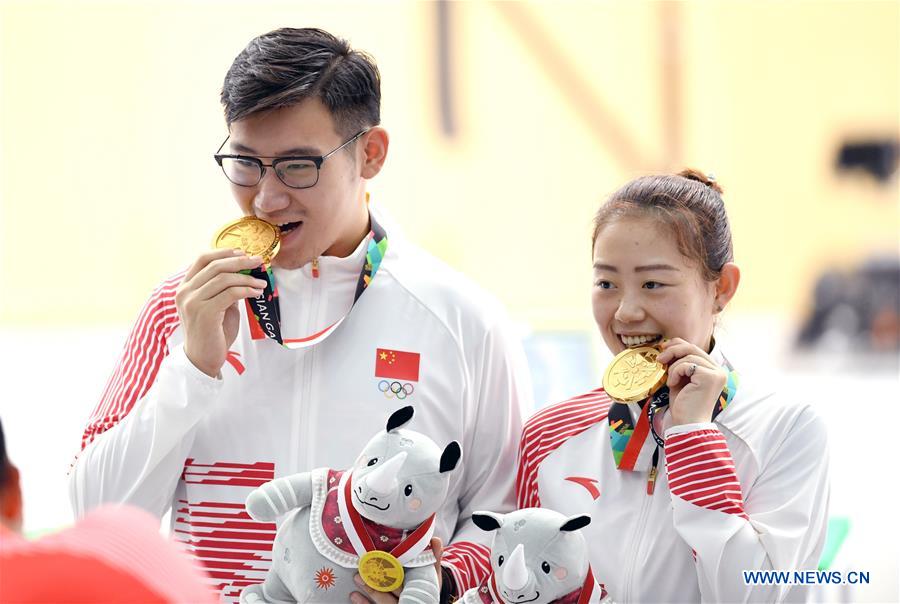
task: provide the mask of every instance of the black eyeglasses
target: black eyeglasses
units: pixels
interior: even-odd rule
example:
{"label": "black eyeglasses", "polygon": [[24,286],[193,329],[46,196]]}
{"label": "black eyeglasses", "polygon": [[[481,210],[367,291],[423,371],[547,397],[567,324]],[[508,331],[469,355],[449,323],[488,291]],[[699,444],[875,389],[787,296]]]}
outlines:
{"label": "black eyeglasses", "polygon": [[290,188],[303,189],[315,186],[319,178],[319,172],[324,161],[368,132],[369,128],[362,130],[336,148],[322,156],[299,156],[265,157],[261,159],[272,159],[270,164],[263,163],[259,157],[219,153],[229,139],[230,135],[221,144],[214,157],[228,179],[236,185],[246,187],[256,186],[264,177],[267,167],[271,167],[280,181]]}

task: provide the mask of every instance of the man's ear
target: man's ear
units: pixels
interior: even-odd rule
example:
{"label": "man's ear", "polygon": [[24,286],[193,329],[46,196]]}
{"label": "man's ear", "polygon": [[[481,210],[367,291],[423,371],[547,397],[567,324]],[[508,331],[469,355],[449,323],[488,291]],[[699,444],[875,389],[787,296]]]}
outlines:
{"label": "man's ear", "polygon": [[23,507],[22,496],[20,486],[20,477],[18,469],[11,464],[6,467],[7,478],[4,485],[0,489],[0,523],[12,530],[16,532],[21,532],[23,516]]}
{"label": "man's ear", "polygon": [[363,178],[370,179],[377,175],[380,171],[386,159],[389,145],[389,137],[387,131],[383,128],[379,126],[375,126],[360,138],[358,143],[359,149],[358,153],[362,156],[361,161],[361,169],[360,174]]}

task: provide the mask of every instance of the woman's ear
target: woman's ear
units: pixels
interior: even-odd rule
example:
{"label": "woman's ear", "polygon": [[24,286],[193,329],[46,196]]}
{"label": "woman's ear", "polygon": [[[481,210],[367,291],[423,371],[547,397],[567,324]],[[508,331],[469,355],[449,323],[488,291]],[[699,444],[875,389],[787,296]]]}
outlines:
{"label": "woman's ear", "polygon": [[720,276],[715,283],[715,292],[714,309],[716,313],[721,312],[733,297],[739,284],[741,275],[740,270],[736,264],[730,262],[723,265]]}

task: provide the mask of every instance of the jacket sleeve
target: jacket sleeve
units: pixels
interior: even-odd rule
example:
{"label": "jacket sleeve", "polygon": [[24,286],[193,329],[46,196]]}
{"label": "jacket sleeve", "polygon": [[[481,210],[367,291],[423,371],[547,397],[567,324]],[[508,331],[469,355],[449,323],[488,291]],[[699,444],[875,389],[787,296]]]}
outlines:
{"label": "jacket sleeve", "polygon": [[773,442],[774,451],[752,485],[740,485],[725,437],[714,423],[675,426],[666,431],[665,455],[676,530],[694,552],[702,602],[784,601],[791,585],[752,585],[745,581],[744,571],[789,570],[815,569],[823,546],[827,517],[828,483],[827,439],[824,423],[808,408],[799,414],[781,442]]}
{"label": "jacket sleeve", "polygon": [[522,427],[521,410],[533,408],[533,397],[526,358],[519,338],[504,317],[487,331],[480,346],[466,354],[471,388],[468,404],[474,411],[467,419],[464,455],[465,473],[459,501],[459,517],[454,535],[445,550],[442,563],[453,577],[457,595],[479,585],[490,570],[490,540],[492,536],[475,526],[471,519],[473,512],[483,510],[505,513],[515,509],[514,484],[517,451]]}
{"label": "jacket sleeve", "polygon": [[169,507],[199,420],[212,403],[222,383],[202,373],[187,359],[180,345],[170,349],[168,339],[179,324],[173,296],[182,275],[177,275],[160,286],[153,294],[136,321],[99,404],[94,411],[82,437],[82,450],[72,468],[69,477],[70,496],[76,517],[103,503],[127,503],[136,505],[161,518]]}

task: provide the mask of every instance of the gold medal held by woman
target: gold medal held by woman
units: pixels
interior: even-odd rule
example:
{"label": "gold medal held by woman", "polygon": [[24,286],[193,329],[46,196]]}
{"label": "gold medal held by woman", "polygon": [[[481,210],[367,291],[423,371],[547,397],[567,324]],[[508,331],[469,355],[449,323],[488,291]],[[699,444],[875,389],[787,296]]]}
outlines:
{"label": "gold medal held by woman", "polygon": [[404,569],[399,560],[388,552],[378,550],[374,550],[366,553],[360,557],[358,567],[359,573],[366,585],[379,592],[391,592],[401,587],[403,583]]}
{"label": "gold medal held by woman", "polygon": [[636,348],[630,348],[620,353],[615,357],[606,370],[603,377],[603,387],[607,394],[616,401],[626,403],[636,402],[646,399],[666,383],[667,375],[667,368],[656,360],[660,351],[654,347],[645,346]]}
{"label": "gold medal held by woman", "polygon": [[219,249],[239,248],[251,256],[261,256],[265,264],[269,263],[279,251],[280,245],[280,231],[279,227],[252,216],[246,216],[222,227],[214,238],[213,247]]}

